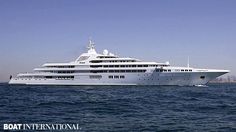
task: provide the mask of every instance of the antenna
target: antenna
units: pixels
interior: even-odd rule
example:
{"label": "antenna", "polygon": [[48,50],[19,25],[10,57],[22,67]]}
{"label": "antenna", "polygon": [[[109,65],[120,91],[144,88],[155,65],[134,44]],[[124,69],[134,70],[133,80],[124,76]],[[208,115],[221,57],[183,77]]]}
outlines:
{"label": "antenna", "polygon": [[93,45],[96,43],[93,42],[91,37],[89,37],[89,40],[88,49],[94,49],[95,46]]}
{"label": "antenna", "polygon": [[187,66],[189,69],[189,55],[188,58]]}
{"label": "antenna", "polygon": [[88,53],[92,54],[96,54],[95,48],[95,44],[92,40],[90,36],[89,39],[88,48],[87,46],[88,50]]}

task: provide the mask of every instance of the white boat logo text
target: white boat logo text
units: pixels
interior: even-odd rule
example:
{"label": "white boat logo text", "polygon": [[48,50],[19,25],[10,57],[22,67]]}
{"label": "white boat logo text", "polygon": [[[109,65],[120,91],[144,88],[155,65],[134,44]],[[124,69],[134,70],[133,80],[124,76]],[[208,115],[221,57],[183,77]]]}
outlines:
{"label": "white boat logo text", "polygon": [[3,130],[81,130],[81,126],[80,128],[79,124],[3,124]]}

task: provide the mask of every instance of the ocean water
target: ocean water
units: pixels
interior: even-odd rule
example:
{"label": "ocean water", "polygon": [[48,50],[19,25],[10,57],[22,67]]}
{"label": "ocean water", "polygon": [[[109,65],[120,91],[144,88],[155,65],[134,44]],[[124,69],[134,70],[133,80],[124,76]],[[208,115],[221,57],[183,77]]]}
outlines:
{"label": "ocean water", "polygon": [[1,131],[3,123],[75,123],[80,125],[82,131],[236,131],[236,84],[209,84],[208,87],[189,87],[167,86],[20,86],[4,84],[0,84],[0,117]]}

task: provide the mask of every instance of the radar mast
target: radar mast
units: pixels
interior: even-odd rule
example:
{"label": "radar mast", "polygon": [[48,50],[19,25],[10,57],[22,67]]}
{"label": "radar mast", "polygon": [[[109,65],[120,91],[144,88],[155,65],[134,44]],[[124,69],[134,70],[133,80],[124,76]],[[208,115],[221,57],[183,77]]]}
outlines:
{"label": "radar mast", "polygon": [[92,40],[90,36],[89,41],[89,43],[87,49],[88,47],[88,53],[95,53],[96,54],[95,48],[95,44]]}

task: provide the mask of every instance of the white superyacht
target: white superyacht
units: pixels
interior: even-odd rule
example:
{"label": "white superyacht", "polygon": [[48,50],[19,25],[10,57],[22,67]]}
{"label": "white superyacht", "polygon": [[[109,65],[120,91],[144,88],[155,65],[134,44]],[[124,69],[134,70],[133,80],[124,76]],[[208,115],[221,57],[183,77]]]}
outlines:
{"label": "white superyacht", "polygon": [[188,66],[186,67],[177,67],[171,66],[167,61],[166,63],[148,62],[142,61],[138,59],[125,57],[119,57],[111,53],[106,50],[104,50],[102,54],[97,53],[95,49],[94,44],[91,40],[89,40],[88,51],[87,53],[83,53],[74,61],[67,63],[47,63],[43,65],[39,68],[35,68],[33,73],[20,73],[15,77],[10,79],[9,84],[41,85],[170,85],[189,86],[204,85],[217,77],[229,72],[229,70],[203,69],[193,68]]}

